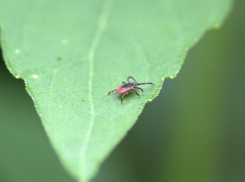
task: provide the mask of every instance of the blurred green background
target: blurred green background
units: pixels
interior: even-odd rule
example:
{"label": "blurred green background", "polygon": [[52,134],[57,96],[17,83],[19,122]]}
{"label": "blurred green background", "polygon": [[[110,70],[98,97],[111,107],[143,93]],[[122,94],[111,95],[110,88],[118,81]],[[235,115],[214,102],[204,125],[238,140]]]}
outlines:
{"label": "blurred green background", "polygon": [[[223,26],[218,30],[212,30],[206,33],[203,39],[190,50],[181,71],[174,80],[165,80],[161,94],[152,102],[147,104],[134,127],[103,164],[99,173],[93,182],[198,182],[245,182],[245,176],[245,20],[245,0],[235,1],[233,10]],[[24,89],[24,84],[22,80],[16,80],[9,72],[1,59],[0,61],[0,182],[72,182],[76,181],[65,172],[50,145],[39,118],[33,106],[33,102]]]}

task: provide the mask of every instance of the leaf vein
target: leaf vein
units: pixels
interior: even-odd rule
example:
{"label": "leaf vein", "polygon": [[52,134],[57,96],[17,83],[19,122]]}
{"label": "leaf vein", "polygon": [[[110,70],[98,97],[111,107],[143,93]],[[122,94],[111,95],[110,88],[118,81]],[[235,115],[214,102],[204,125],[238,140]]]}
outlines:
{"label": "leaf vein", "polygon": [[[97,29],[94,37],[92,43],[91,47],[89,51],[88,57],[89,63],[89,98],[91,109],[91,120],[90,120],[88,128],[82,148],[80,152],[80,163],[82,166],[81,165],[82,174],[85,174],[86,164],[86,152],[87,148],[90,138],[92,130],[94,123],[94,118],[95,114],[93,102],[92,93],[93,70],[94,58],[95,53],[100,41],[103,34],[106,28],[109,16],[110,10],[111,12],[112,4],[113,0],[105,0],[103,6],[101,14],[99,18],[98,28]],[[83,181],[86,181],[86,177],[85,175],[81,177]]]}
{"label": "leaf vein", "polygon": [[49,113],[48,113],[50,117],[50,114],[51,102],[53,95],[53,86],[55,78],[57,71],[58,70],[53,70],[52,80],[51,81],[50,87],[49,91],[50,89],[49,94],[49,98],[48,109]]}

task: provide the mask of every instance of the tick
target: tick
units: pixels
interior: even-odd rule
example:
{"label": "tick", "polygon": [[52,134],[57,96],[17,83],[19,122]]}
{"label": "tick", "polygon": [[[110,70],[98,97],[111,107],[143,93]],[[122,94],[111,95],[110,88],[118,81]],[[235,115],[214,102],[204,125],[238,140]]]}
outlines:
{"label": "tick", "polygon": [[[140,89],[143,93],[143,89],[139,87],[136,86],[141,85],[150,84],[154,85],[153,83],[149,82],[143,83],[139,83],[131,76],[130,75],[127,79],[128,83],[124,82],[121,83],[124,84],[120,86],[116,89],[111,91],[106,95],[108,95],[112,92],[116,91],[119,94],[123,94],[121,98],[121,103],[122,105],[124,96],[129,94],[132,90],[139,96],[140,96],[136,90],[134,89]],[[130,78],[134,80],[134,82],[130,82],[129,80]]]}

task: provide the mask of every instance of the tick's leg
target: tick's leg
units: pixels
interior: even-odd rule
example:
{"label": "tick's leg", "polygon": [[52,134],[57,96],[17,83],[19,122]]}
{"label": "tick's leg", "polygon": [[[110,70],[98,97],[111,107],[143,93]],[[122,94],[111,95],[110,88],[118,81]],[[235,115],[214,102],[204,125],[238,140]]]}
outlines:
{"label": "tick's leg", "polygon": [[143,92],[144,92],[142,88],[138,87],[133,87],[139,89]]}
{"label": "tick's leg", "polygon": [[122,105],[123,101],[124,96],[129,94],[129,92],[133,91],[131,90],[127,92],[122,95],[121,99],[121,103]]}
{"label": "tick's leg", "polygon": [[139,96],[140,96],[134,88],[131,89],[134,90],[135,93]]}
{"label": "tick's leg", "polygon": [[131,78],[132,79],[135,81],[136,84],[138,82],[131,76],[130,75],[127,79],[128,83],[130,83],[129,79]]}
{"label": "tick's leg", "polygon": [[122,84],[126,84],[126,82],[122,82]]}
{"label": "tick's leg", "polygon": [[116,91],[116,89],[111,91],[107,94],[105,95],[108,95],[112,92]]}
{"label": "tick's leg", "polygon": [[156,85],[150,82],[145,82],[147,83],[137,83],[137,85],[142,85],[149,84]]}

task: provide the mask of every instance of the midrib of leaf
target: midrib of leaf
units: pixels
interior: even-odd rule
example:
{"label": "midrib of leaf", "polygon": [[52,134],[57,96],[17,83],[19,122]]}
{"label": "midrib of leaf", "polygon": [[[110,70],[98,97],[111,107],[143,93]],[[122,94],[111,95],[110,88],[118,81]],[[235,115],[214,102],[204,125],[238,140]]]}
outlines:
{"label": "midrib of leaf", "polygon": [[81,150],[79,154],[80,158],[80,165],[81,174],[83,174],[81,177],[81,181],[87,182],[86,167],[86,151],[91,134],[92,128],[93,130],[95,112],[94,110],[92,94],[92,89],[93,73],[94,55],[105,30],[107,25],[107,23],[112,6],[113,2],[113,0],[105,0],[103,4],[103,6],[101,14],[99,18],[98,27],[93,40],[92,43],[89,53],[88,57],[89,63],[89,97],[91,108],[91,117],[86,135],[84,143]]}
{"label": "midrib of leaf", "polygon": [[50,115],[50,110],[52,97],[53,91],[53,86],[56,74],[57,70],[53,70],[53,74],[51,84],[50,84],[49,99],[48,111],[49,113],[48,114]]}

